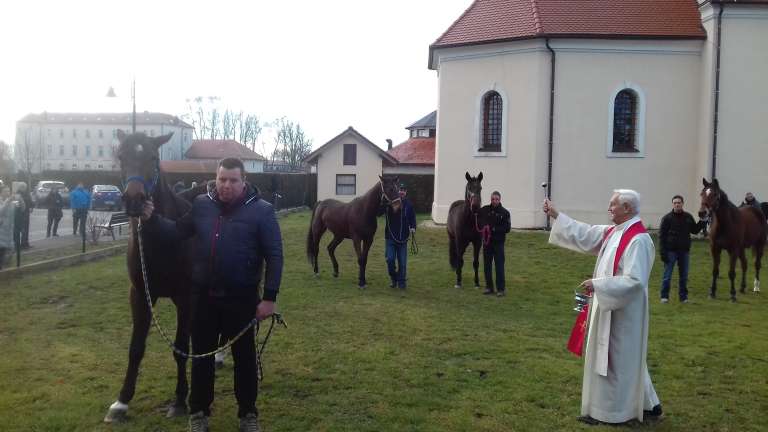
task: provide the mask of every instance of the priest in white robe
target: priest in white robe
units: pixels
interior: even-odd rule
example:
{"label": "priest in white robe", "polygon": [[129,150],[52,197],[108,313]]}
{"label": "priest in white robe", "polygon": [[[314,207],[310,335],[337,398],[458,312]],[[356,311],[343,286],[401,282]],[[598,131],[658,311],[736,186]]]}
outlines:
{"label": "priest in white robe", "polygon": [[[655,255],[654,243],[641,225],[627,230],[640,221],[639,217],[640,197],[636,191],[622,189],[614,191],[609,203],[608,212],[613,225],[591,225],[579,222],[558,211],[548,199],[544,201],[544,212],[554,220],[549,240],[553,244],[577,251],[598,255],[592,278],[583,282],[582,286],[592,294],[585,354],[580,421],[592,424],[602,423],[622,423],[636,419],[642,422],[645,416],[656,420],[662,414],[660,402],[652,384],[646,364],[649,317],[648,282]],[[619,252],[620,256],[616,256],[623,234],[630,234]],[[615,258],[618,262],[614,268]]]}

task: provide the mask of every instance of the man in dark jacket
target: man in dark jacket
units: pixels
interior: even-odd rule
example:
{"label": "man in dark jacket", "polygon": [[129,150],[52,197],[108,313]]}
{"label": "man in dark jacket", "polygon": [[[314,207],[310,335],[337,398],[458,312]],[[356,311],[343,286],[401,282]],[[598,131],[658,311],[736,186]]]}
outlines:
{"label": "man in dark jacket", "polygon": [[51,233],[54,237],[58,236],[57,231],[59,223],[63,215],[63,211],[64,201],[57,188],[53,187],[45,201],[48,208],[47,219],[47,225],[46,238],[51,237]]}
{"label": "man in dark jacket", "polygon": [[[169,241],[177,241],[194,236],[197,242],[193,275],[192,349],[194,353],[204,353],[216,350],[220,335],[224,340],[233,338],[255,317],[262,320],[272,315],[280,284],[283,262],[281,233],[273,208],[267,201],[260,199],[257,190],[245,182],[245,169],[241,160],[227,157],[219,163],[215,187],[207,194],[197,196],[189,213],[174,222],[153,214],[154,207],[151,202],[145,203],[143,219],[145,236],[159,236]],[[251,432],[259,430],[256,405],[257,391],[257,363],[253,327],[232,345],[234,364],[234,385],[241,431]],[[194,431],[207,431],[211,405],[214,397],[214,358],[209,356],[192,361],[189,430]],[[258,287],[265,262],[264,299],[259,298]]]}
{"label": "man in dark jacket", "polygon": [[379,214],[385,214],[385,225],[384,229],[385,241],[385,258],[387,263],[388,271],[391,281],[390,288],[398,287],[402,290],[406,289],[407,271],[407,244],[410,234],[415,232],[416,226],[415,212],[411,203],[407,198],[407,189],[405,185],[401,183],[399,191],[401,202],[399,209],[395,210],[390,206],[385,206]]}
{"label": "man in dark jacket", "polygon": [[509,212],[500,204],[501,197],[499,191],[494,191],[491,196],[491,204],[485,206],[481,209],[481,213],[485,222],[490,228],[490,242],[484,246],[483,251],[484,270],[486,285],[486,289],[483,294],[488,295],[494,294],[493,273],[493,264],[495,261],[496,279],[496,292],[497,296],[501,297],[505,295],[505,259],[504,250],[506,235],[510,230],[511,224]]}
{"label": "man in dark jacket", "polygon": [[23,209],[19,214],[20,219],[17,222],[17,226],[20,233],[20,247],[26,249],[31,247],[29,240],[30,221],[34,206],[29,189],[29,186],[25,183],[21,183],[19,190],[19,194],[24,203]]}
{"label": "man in dark jacket", "polygon": [[668,303],[669,299],[670,283],[675,262],[678,266],[679,276],[679,299],[681,303],[688,303],[688,297],[687,282],[689,266],[689,253],[691,245],[691,234],[696,234],[704,227],[702,222],[695,222],[693,216],[683,210],[684,201],[682,196],[676,195],[672,198],[673,210],[664,216],[661,221],[659,236],[661,259],[664,264],[664,271],[661,292],[661,303]]}

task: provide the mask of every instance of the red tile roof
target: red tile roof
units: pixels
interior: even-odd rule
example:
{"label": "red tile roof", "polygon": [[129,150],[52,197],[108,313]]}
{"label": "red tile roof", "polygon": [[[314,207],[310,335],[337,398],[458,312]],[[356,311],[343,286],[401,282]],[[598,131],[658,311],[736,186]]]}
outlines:
{"label": "red tile roof", "polygon": [[218,166],[218,161],[212,160],[191,160],[166,160],[160,161],[161,170],[166,173],[193,173],[210,174],[215,176]]}
{"label": "red tile roof", "polygon": [[398,160],[399,164],[429,165],[434,166],[435,156],[435,138],[412,138],[396,146],[387,152]]}
{"label": "red tile roof", "polygon": [[579,37],[701,39],[706,37],[701,21],[696,0],[476,0],[430,47],[430,58],[434,48],[479,44],[502,41],[543,37]]}
{"label": "red tile roof", "polygon": [[189,159],[208,159],[219,160],[228,157],[235,157],[244,160],[265,160],[264,157],[246,147],[235,140],[193,140],[191,147],[186,152],[185,157]]}

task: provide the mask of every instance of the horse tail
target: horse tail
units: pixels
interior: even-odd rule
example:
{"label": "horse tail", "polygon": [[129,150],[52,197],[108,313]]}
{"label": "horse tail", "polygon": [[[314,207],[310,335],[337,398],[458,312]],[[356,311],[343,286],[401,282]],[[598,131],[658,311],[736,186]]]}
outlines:
{"label": "horse tail", "polygon": [[456,270],[458,266],[458,260],[459,262],[458,255],[456,249],[456,240],[453,236],[449,235],[449,259],[450,265],[453,270]]}
{"label": "horse tail", "polygon": [[307,236],[306,249],[306,254],[309,261],[311,265],[314,265],[314,258],[317,251],[317,247],[314,242],[313,228],[314,224],[315,216],[319,205],[316,204],[312,212],[312,217],[311,215],[310,222]]}

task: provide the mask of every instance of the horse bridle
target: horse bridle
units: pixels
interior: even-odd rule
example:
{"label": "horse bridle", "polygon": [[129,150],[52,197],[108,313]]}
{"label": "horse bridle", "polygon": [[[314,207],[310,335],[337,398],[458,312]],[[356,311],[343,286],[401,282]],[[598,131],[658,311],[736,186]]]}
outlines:
{"label": "horse bridle", "polygon": [[395,202],[403,200],[402,199],[402,198],[398,196],[399,197],[393,200],[388,197],[384,188],[383,182],[384,181],[380,180],[381,196],[382,196],[381,201],[382,204],[386,203],[386,204],[390,205]]}
{"label": "horse bridle", "polygon": [[147,196],[151,196],[153,194],[154,190],[158,183],[160,175],[160,170],[159,161],[155,164],[154,175],[150,184],[143,176],[131,176],[127,178],[123,181],[123,190],[125,190],[127,186],[130,182],[135,181],[139,182],[143,185],[145,192]]}

